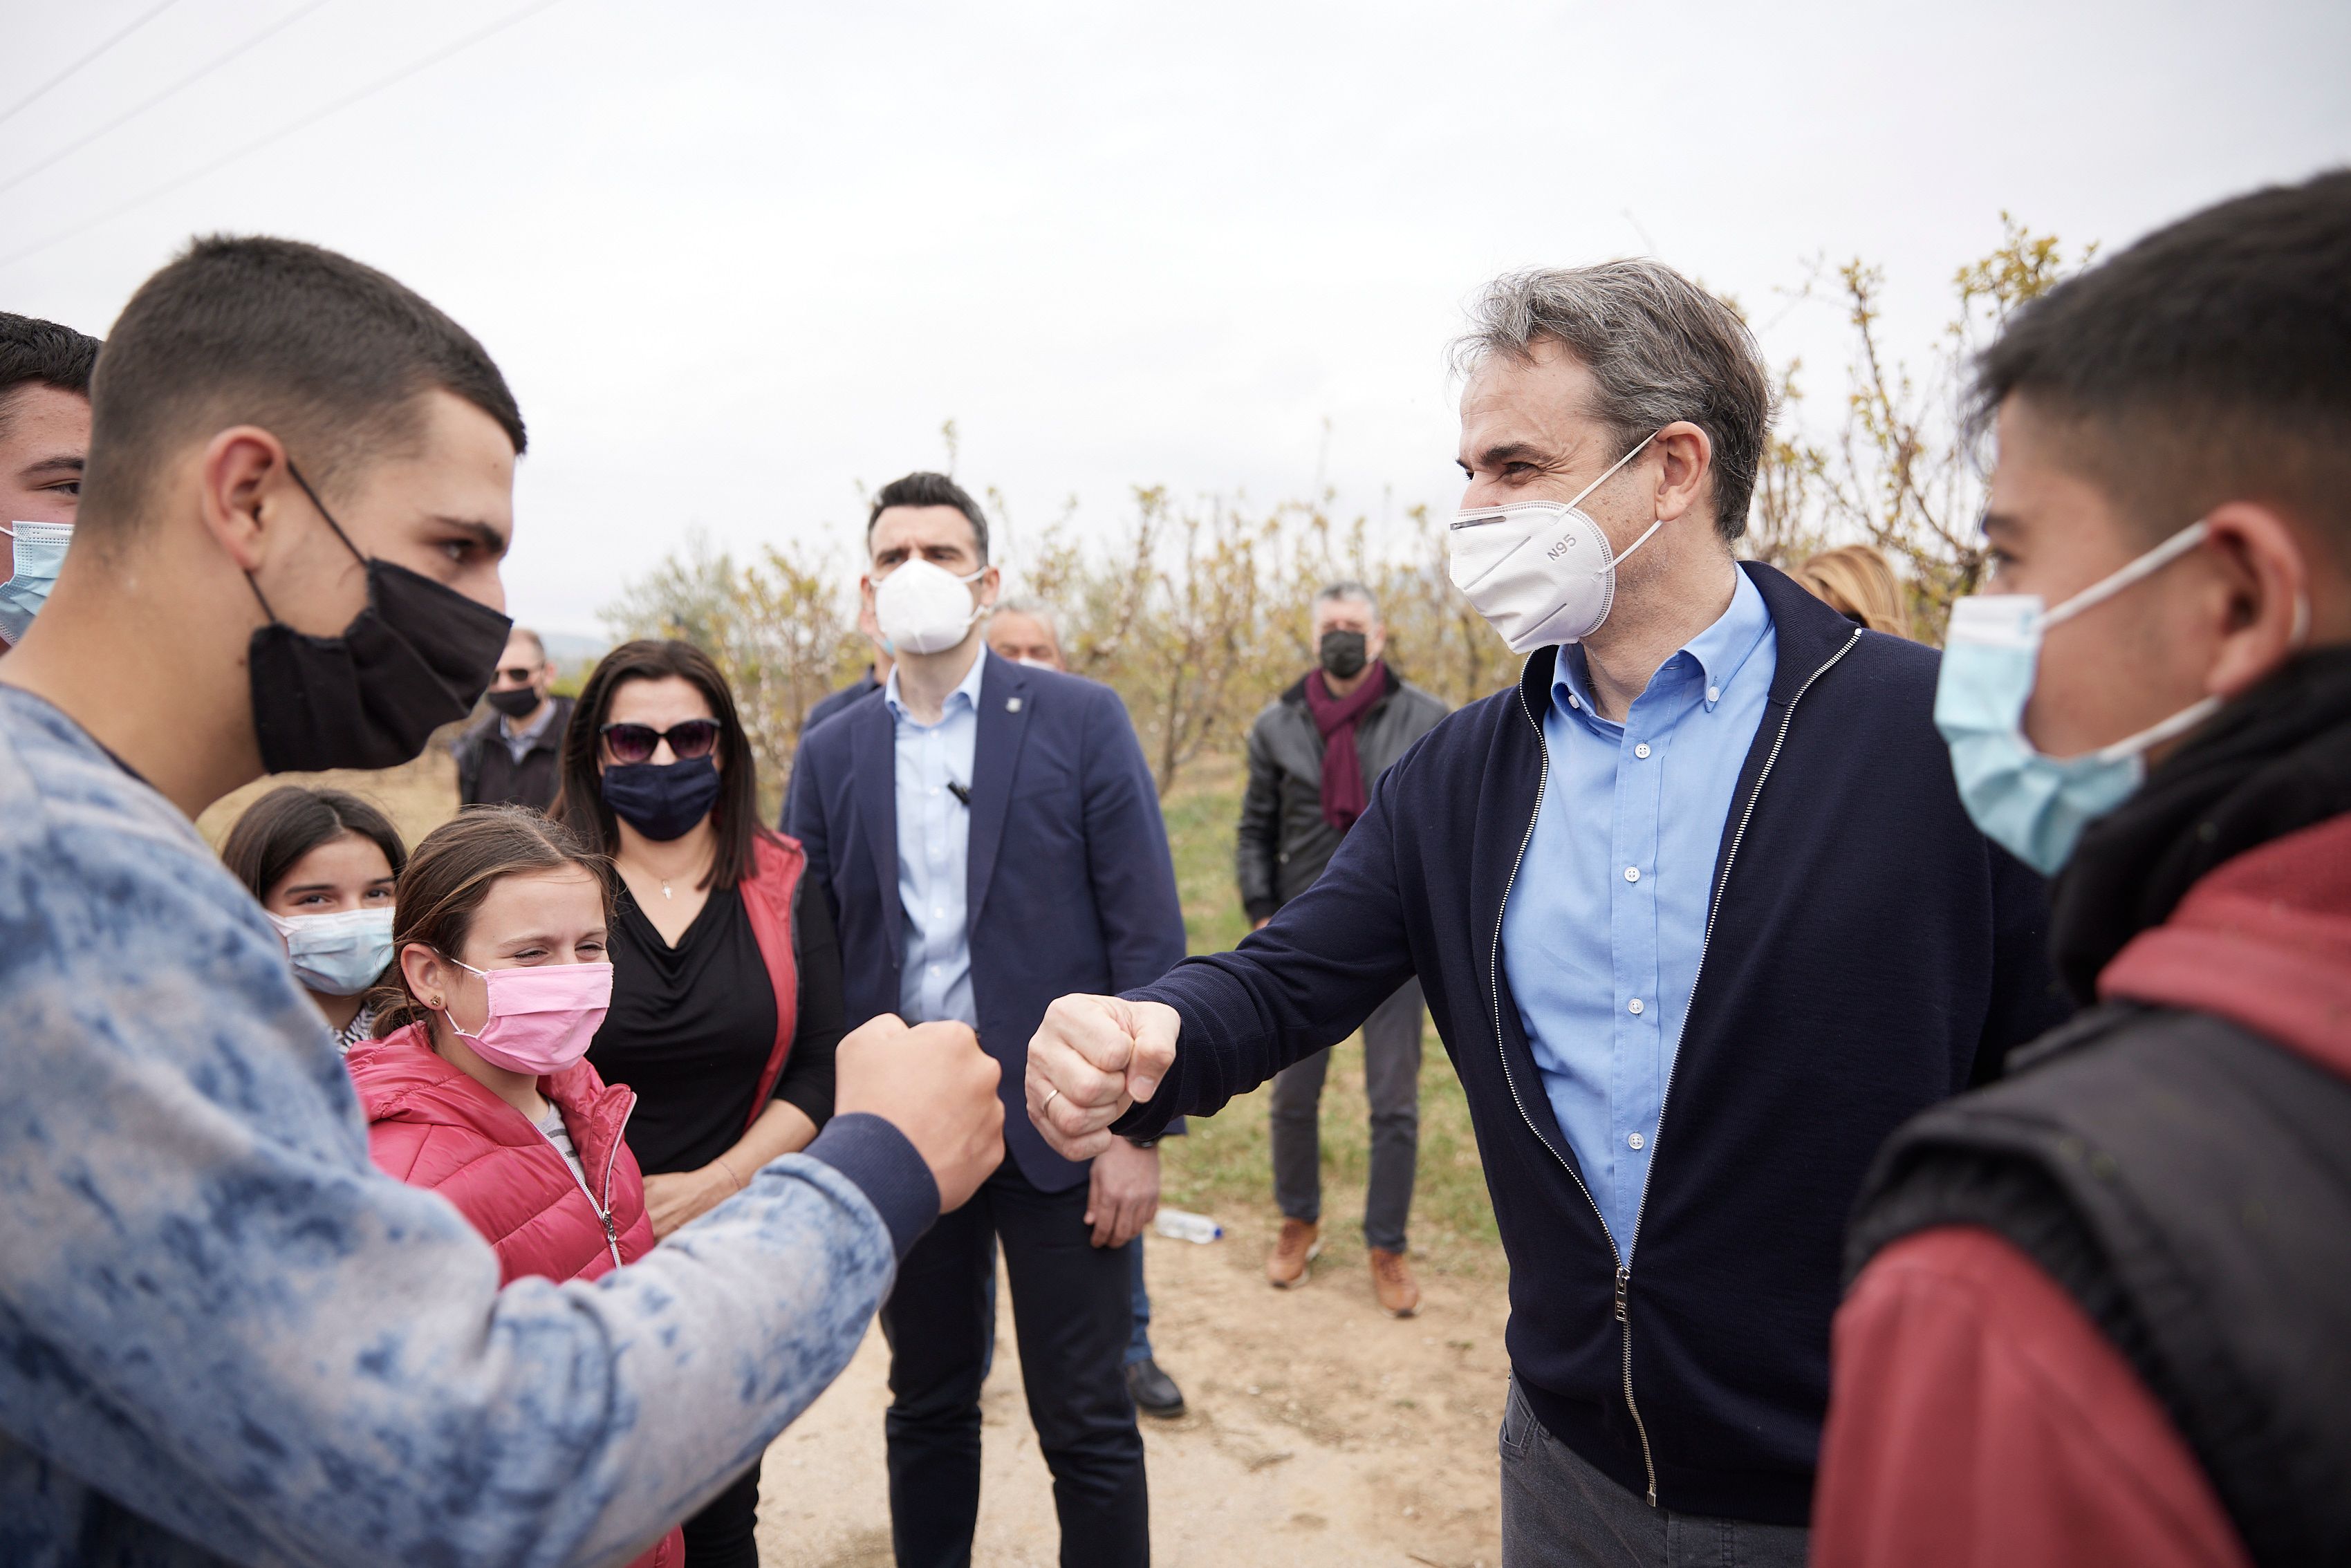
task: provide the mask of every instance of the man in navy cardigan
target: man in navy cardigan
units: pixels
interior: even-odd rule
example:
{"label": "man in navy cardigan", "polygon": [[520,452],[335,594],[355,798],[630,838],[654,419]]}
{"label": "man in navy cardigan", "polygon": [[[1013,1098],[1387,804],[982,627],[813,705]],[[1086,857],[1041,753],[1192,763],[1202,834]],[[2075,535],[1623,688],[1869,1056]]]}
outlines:
{"label": "man in navy cardigan", "polygon": [[2040,879],[1980,835],[1960,807],[1931,714],[1938,655],[1921,645],[1860,629],[1768,567],[1733,560],[1768,429],[1769,380],[1738,317],[1667,267],[1644,261],[1508,277],[1490,287],[1465,347],[1461,458],[1471,508],[1551,503],[1472,526],[1547,528],[1508,572],[1482,575],[1458,527],[1456,582],[1530,658],[1516,686],[1452,715],[1391,768],[1322,878],[1234,952],[1190,960],[1148,988],[1057,1001],[1029,1051],[1027,1108],[1061,1154],[1081,1158],[1113,1134],[1147,1135],[1176,1113],[1207,1113],[1352,1030],[1400,983],[1417,976],[1467,1092],[1511,1273],[1511,1385],[1501,1430],[1504,1561],[1510,1565],[1710,1559],[1801,1563],[1823,1409],[1843,1225],[1876,1146],[1905,1117],[1994,1071],[2003,1052],[2063,1015],[2043,953],[2047,910]]}
{"label": "man in navy cardigan", "polygon": [[1123,1366],[1133,1327],[1127,1244],[1156,1207],[1157,1158],[1144,1137],[1112,1159],[1064,1159],[1017,1112],[1028,1041],[1055,996],[1131,988],[1160,976],[1185,955],[1185,929],[1156,790],[1122,702],[1103,685],[988,655],[977,618],[997,596],[983,515],[968,495],[942,475],[913,475],[882,489],[869,518],[867,602],[897,660],[885,684],[805,734],[791,782],[787,821],[836,907],[849,1016],[968,1022],[1002,1066],[1009,1156],[967,1205],[933,1228],[908,1254],[880,1318],[893,1350],[887,1436],[895,1560],[909,1566],[968,1563],[979,1498],[980,1395],[995,1320],[987,1283],[1002,1242],[1029,1408],[1053,1481],[1066,1563],[1142,1565],[1149,1560],[1144,1451]]}

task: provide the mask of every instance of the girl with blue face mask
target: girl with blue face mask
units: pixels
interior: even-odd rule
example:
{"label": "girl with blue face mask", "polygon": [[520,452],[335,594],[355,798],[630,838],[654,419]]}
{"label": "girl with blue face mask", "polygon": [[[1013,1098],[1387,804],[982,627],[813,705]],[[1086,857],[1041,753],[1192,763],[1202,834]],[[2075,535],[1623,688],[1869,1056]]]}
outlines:
{"label": "girl with blue face mask", "polygon": [[398,832],[381,811],[357,797],[340,790],[284,785],[261,797],[240,818],[223,844],[223,860],[253,893],[286,945],[294,969],[336,1035],[343,1052],[371,1037],[374,1017],[364,998],[392,964],[394,883],[408,857]]}

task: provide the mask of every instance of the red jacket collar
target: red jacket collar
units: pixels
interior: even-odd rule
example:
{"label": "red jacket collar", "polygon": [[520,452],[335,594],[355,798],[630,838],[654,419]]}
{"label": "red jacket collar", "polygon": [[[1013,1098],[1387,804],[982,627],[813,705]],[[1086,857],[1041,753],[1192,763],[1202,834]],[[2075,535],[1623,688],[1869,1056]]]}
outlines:
{"label": "red jacket collar", "polygon": [[[456,1120],[494,1143],[528,1146],[543,1141],[539,1131],[508,1103],[433,1051],[421,1025],[410,1025],[353,1051],[345,1060],[371,1122],[410,1120],[439,1124]],[[560,1072],[540,1078],[538,1087],[561,1114],[568,1134],[601,1205],[610,1203],[604,1186],[636,1095],[624,1085],[607,1085],[585,1059]]]}
{"label": "red jacket collar", "polygon": [[2099,975],[2101,999],[2126,999],[2216,1013],[2298,1051],[2337,1075],[2351,1077],[2351,814],[2297,831],[2227,862],[2197,883],[2164,925],[2138,935]]}

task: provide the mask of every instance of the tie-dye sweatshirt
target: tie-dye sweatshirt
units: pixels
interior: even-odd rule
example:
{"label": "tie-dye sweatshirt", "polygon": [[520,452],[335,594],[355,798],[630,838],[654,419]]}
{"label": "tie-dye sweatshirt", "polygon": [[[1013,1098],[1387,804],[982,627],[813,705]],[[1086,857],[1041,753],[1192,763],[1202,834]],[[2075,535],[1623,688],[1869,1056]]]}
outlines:
{"label": "tie-dye sweatshirt", "polygon": [[329,1031],[298,987],[269,924],[181,816],[50,705],[0,686],[0,1564],[452,1564],[622,1563],[743,1469],[847,1364],[905,1249],[936,1213],[936,1186],[904,1135],[873,1116],[837,1117],[807,1153],[773,1162],[739,1195],[632,1265],[589,1284],[524,1281],[500,1291],[495,1254],[449,1203],[373,1170],[362,1113]]}

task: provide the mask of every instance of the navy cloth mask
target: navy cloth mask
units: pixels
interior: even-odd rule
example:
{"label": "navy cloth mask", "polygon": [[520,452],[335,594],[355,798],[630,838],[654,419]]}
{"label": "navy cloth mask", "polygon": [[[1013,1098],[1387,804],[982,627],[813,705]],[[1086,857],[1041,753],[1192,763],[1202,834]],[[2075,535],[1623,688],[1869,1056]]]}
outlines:
{"label": "navy cloth mask", "polygon": [[720,794],[720,775],[712,758],[706,757],[664,765],[650,763],[608,765],[601,778],[601,797],[615,815],[652,841],[669,841],[683,836],[708,816]]}

